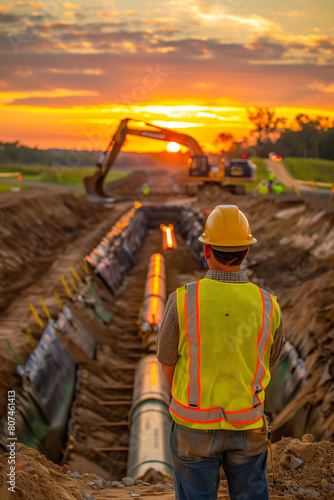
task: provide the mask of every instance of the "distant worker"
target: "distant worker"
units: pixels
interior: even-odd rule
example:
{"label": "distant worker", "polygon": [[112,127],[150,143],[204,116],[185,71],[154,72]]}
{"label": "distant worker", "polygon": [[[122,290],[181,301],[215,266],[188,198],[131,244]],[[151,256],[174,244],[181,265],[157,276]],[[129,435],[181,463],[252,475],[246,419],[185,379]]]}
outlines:
{"label": "distant worker", "polygon": [[149,184],[145,184],[142,189],[142,194],[146,196],[149,195],[150,191],[150,189],[148,185]]}
{"label": "distant worker", "polygon": [[273,185],[272,188],[273,192],[277,195],[281,195],[281,194],[284,190],[284,188],[281,183],[280,184],[277,180]]}
{"label": "distant worker", "polygon": [[268,170],[268,188],[269,192],[272,192],[272,186],[276,179],[274,173],[270,170]]}
{"label": "distant worker", "polygon": [[268,187],[266,182],[264,179],[259,185],[257,191],[260,195],[265,195],[269,193]]}
{"label": "distant worker", "polygon": [[173,420],[170,435],[170,446],[176,495],[177,500],[216,500],[220,479],[220,466],[225,471],[231,500],[269,500],[266,470],[268,439],[268,428],[264,413],[265,390],[270,380],[270,368],[277,364],[282,347],[284,334],[281,312],[275,296],[251,283],[246,273],[239,270],[249,250],[249,246],[257,241],[252,235],[247,217],[235,206],[216,206],[208,218],[203,233],[199,240],[205,245],[204,250],[209,269],[204,279],[190,283],[178,289],[169,296],[158,337],[157,356],[171,391],[172,397],[170,411]]}

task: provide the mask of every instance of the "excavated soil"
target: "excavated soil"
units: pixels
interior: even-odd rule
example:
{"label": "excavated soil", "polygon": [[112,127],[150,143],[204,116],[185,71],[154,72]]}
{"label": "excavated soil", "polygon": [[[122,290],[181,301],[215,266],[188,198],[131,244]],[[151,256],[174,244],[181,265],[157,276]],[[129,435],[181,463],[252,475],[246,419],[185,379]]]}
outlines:
{"label": "excavated soil", "polygon": [[85,197],[76,198],[70,193],[59,193],[56,189],[48,191],[29,191],[9,196],[0,197],[0,216],[1,224],[0,231],[3,236],[0,242],[1,260],[0,258],[1,288],[0,302],[2,306],[0,328],[0,415],[5,411],[8,390],[13,387],[17,380],[16,375],[17,360],[5,342],[6,337],[24,364],[33,348],[22,328],[28,326],[35,341],[39,341],[42,331],[29,309],[30,302],[34,305],[45,324],[47,320],[38,299],[43,298],[52,317],[57,317],[59,308],[53,293],[56,290],[62,301],[66,300],[67,295],[59,279],[69,274],[73,265],[80,274],[79,260],[83,258],[110,229],[112,225],[131,204],[126,202],[107,209],[91,205]]}
{"label": "excavated soil", "polygon": [[6,195],[0,198],[0,311],[6,308],[21,290],[25,289],[39,276],[46,272],[59,252],[70,241],[81,232],[87,230],[91,225],[100,220],[104,210],[96,206],[92,206],[86,198],[76,198],[73,194],[60,192],[56,190],[48,191],[32,191],[19,193],[17,197]]}

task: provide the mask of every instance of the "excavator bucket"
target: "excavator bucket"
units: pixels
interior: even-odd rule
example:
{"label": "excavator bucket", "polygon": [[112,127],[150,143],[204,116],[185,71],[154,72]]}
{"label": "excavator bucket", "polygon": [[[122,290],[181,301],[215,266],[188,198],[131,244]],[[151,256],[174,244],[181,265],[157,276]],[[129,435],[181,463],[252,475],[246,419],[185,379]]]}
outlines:
{"label": "excavator bucket", "polygon": [[91,202],[96,203],[114,203],[116,198],[109,197],[105,192],[103,188],[103,184],[104,176],[101,171],[97,171],[97,172],[90,176],[85,177],[83,180],[86,191],[89,198]]}

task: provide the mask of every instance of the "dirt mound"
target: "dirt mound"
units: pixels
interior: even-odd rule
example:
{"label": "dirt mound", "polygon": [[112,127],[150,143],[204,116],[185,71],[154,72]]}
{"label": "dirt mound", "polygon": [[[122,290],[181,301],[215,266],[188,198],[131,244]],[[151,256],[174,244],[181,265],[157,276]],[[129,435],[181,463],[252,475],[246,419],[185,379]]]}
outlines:
{"label": "dirt mound", "polygon": [[86,227],[100,215],[103,209],[92,206],[86,198],[77,198],[70,193],[62,193],[55,190],[29,192],[29,196],[25,195],[17,197],[11,196],[0,200],[0,237],[1,241],[0,256],[0,310],[4,309],[22,289],[26,288],[36,277],[42,275],[51,264],[57,252],[57,248]]}
{"label": "dirt mound", "polygon": [[[186,190],[187,175],[187,171],[184,167],[176,168],[172,165],[169,169],[164,168],[146,169],[145,171],[139,170],[131,172],[127,177],[119,179],[106,185],[106,191],[112,196],[120,196],[124,199],[130,196],[134,196],[138,199],[148,198],[151,199],[155,196],[163,194],[166,199],[179,194],[185,194]],[[148,195],[143,195],[142,190],[144,186],[149,186],[150,191]]]}
{"label": "dirt mound", "polygon": [[302,440],[287,438],[283,438],[278,442],[273,445],[273,453],[277,482],[275,486],[273,483],[273,472],[270,458],[268,455],[268,478],[272,500],[279,498],[291,498],[302,499],[306,496],[317,497],[323,499],[329,499],[334,497],[334,444],[327,441],[313,442],[313,436],[308,434],[303,436]]}
{"label": "dirt mound", "polygon": [[148,174],[144,171],[138,170],[139,171],[134,171],[130,173],[127,177],[118,179],[115,181],[111,182],[106,185],[106,191],[113,194],[124,193],[129,194],[129,193],[133,194],[139,192],[144,184],[148,182],[149,178]]}
{"label": "dirt mound", "polygon": [[[20,500],[77,500],[82,499],[93,500],[100,500],[110,498],[126,499],[130,496],[147,499],[153,496],[164,497],[168,500],[174,499],[174,490],[168,483],[164,485],[160,483],[153,485],[139,481],[134,482],[129,478],[117,481],[106,481],[103,477],[90,473],[69,472],[67,464],[60,467],[49,461],[35,450],[28,448],[22,444],[18,444],[17,448],[15,468],[15,498],[12,492],[8,491],[9,454],[0,455],[0,496],[2,500],[9,500],[13,498]],[[268,477],[271,500],[292,499],[302,499],[308,496],[328,499],[333,498],[334,484],[334,443],[323,441],[313,444],[313,437],[307,434],[301,441],[290,438],[284,438],[273,445],[273,453],[276,472],[276,485],[274,481],[270,455],[268,455]],[[219,490],[218,499],[229,499],[226,480],[222,479]]]}

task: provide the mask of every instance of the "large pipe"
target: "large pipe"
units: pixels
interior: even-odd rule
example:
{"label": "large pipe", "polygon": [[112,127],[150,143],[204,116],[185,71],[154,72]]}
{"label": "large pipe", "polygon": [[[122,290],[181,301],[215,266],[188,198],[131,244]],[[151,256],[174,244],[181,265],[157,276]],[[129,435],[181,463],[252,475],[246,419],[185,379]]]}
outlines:
{"label": "large pipe", "polygon": [[158,253],[152,255],[149,262],[144,294],[143,308],[140,317],[140,335],[143,340],[145,349],[146,351],[155,352],[156,348],[156,341],[157,335],[163,316],[166,299],[166,286],[165,263],[164,258]]}
{"label": "large pipe", "polygon": [[150,354],[141,359],[138,365],[135,377],[133,400],[133,405],[130,412],[130,417],[131,426],[129,452],[127,474],[135,479],[138,479],[144,476],[148,469],[152,468],[164,475],[168,481],[172,481],[172,468],[168,445],[168,436],[171,420],[169,412],[170,392],[168,385],[164,377],[159,364],[154,354]]}
{"label": "large pipe", "polygon": [[128,462],[128,475],[136,479],[144,476],[148,469],[152,468],[161,473],[168,481],[172,481],[172,468],[168,445],[168,436],[171,419],[169,412],[170,390],[155,356],[157,335],[163,316],[166,298],[166,281],[164,257],[157,253],[150,258],[145,286],[143,308],[140,319],[140,335],[143,340],[146,352],[151,352],[139,361],[135,376],[133,403],[129,417],[131,429]]}

